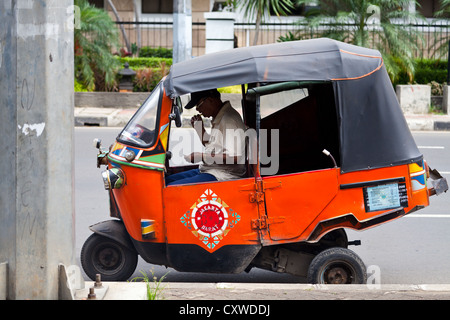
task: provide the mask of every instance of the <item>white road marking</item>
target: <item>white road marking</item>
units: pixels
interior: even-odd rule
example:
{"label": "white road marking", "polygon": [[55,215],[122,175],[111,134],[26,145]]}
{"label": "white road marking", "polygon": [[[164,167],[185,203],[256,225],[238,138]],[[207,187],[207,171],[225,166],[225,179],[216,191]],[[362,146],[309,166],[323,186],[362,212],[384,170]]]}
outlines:
{"label": "white road marking", "polygon": [[411,215],[407,215],[404,217],[413,218],[450,218],[450,214],[409,214]]}
{"label": "white road marking", "polygon": [[445,147],[443,146],[418,146],[418,148],[425,149],[445,149]]}

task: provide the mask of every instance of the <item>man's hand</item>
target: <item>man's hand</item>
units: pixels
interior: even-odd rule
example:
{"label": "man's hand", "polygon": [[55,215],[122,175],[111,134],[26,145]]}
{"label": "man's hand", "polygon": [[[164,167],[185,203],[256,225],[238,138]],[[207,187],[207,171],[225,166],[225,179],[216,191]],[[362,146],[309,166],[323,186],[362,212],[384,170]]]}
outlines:
{"label": "man's hand", "polygon": [[196,114],[198,115],[195,115],[191,118],[190,123],[191,121],[191,125],[194,129],[196,124],[196,122],[200,122],[202,127],[203,128],[204,128],[203,121],[203,120],[200,114]]}
{"label": "man's hand", "polygon": [[209,140],[209,136],[206,132],[204,125],[202,116],[199,114],[197,114],[192,117],[190,121],[191,125],[194,129],[199,137],[203,145],[205,145]]}

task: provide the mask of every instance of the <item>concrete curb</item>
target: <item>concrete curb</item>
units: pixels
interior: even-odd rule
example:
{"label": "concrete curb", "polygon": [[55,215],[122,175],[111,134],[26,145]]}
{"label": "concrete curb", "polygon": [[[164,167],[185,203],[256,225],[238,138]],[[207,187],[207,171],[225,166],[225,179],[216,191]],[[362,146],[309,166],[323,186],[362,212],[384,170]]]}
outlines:
{"label": "concrete curb", "polygon": [[[170,282],[161,284],[158,291],[157,300],[224,300],[228,301],[245,300],[387,300],[450,300],[450,284],[433,284],[411,285],[396,284],[376,285],[327,285],[264,283],[181,283]],[[146,283],[140,282],[104,282],[103,286],[107,288],[106,294],[102,294],[103,300],[146,300]],[[93,286],[94,282],[85,282],[85,289],[77,290],[75,296],[75,300],[83,300],[87,298],[89,288]],[[151,288],[154,288],[154,284],[150,283]]]}
{"label": "concrete curb", "polygon": [[406,120],[411,131],[450,131],[450,116],[446,115],[405,115]]}
{"label": "concrete curb", "polygon": [[120,108],[86,107],[76,107],[74,114],[75,122],[74,120],[75,126],[88,126],[111,127],[122,127],[126,125],[133,115],[136,112],[137,108],[128,108],[124,109]]}

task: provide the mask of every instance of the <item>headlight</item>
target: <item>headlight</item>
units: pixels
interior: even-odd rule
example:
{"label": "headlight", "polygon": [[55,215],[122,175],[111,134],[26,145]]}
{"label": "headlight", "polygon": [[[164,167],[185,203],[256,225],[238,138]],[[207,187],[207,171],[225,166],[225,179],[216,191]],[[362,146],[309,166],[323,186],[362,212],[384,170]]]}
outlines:
{"label": "headlight", "polygon": [[104,184],[104,186],[106,190],[117,189],[121,188],[124,183],[124,176],[123,171],[117,168],[113,168],[102,172],[102,176]]}

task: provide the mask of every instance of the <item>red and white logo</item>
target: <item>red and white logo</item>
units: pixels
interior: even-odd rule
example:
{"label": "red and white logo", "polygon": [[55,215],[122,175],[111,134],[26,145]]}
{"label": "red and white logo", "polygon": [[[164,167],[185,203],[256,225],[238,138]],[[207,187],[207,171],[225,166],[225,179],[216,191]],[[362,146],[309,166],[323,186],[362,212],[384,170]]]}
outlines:
{"label": "red and white logo", "polygon": [[191,207],[180,219],[181,223],[187,227],[192,233],[195,236],[211,251],[215,250],[217,245],[240,220],[239,214],[233,210],[219,197],[210,189],[207,189],[197,200]]}
{"label": "red and white logo", "polygon": [[201,234],[205,236],[215,236],[220,234],[224,232],[227,227],[228,223],[228,215],[224,207],[220,203],[210,200],[199,203],[192,212],[191,217],[191,222],[194,228]]}

